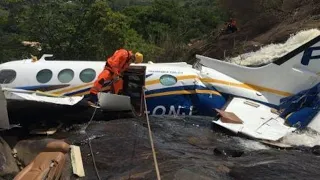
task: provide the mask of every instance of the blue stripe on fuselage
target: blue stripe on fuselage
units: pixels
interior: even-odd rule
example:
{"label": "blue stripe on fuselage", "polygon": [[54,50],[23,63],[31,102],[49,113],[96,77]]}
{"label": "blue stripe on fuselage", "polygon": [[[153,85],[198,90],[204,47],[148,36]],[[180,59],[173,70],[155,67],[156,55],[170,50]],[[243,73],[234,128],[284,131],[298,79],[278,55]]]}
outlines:
{"label": "blue stripe on fuselage", "polygon": [[226,102],[223,96],[208,94],[181,94],[179,95],[168,95],[164,96],[152,97],[147,98],[147,109],[151,115],[194,115],[215,116],[217,112],[213,110],[216,108],[221,109]]}
{"label": "blue stripe on fuselage", "polygon": [[37,86],[27,86],[15,87],[15,89],[32,90],[35,90],[46,87],[50,87],[53,85],[39,85]]}

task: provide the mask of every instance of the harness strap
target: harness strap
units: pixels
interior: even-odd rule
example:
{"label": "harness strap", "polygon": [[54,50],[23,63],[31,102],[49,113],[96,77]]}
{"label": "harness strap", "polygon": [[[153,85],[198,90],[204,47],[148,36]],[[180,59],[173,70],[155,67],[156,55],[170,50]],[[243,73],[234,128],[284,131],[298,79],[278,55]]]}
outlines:
{"label": "harness strap", "polygon": [[122,69],[123,69],[125,65],[129,62],[130,58],[130,54],[128,50],[127,51],[127,58],[125,63],[123,64]]}

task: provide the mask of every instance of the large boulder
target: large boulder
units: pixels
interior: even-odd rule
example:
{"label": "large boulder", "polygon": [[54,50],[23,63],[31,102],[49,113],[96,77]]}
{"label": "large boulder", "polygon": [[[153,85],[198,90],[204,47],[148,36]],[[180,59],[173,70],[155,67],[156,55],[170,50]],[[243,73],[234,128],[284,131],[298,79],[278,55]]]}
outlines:
{"label": "large boulder", "polygon": [[6,177],[13,176],[19,172],[19,169],[14,158],[12,154],[12,150],[11,149],[4,139],[1,136],[0,138],[0,177]]}

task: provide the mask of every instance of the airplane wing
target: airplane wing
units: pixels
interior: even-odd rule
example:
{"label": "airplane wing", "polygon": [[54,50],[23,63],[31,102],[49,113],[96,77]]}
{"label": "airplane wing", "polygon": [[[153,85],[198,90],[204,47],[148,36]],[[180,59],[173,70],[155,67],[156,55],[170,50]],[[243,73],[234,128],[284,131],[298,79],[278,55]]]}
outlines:
{"label": "airplane wing", "polygon": [[[84,96],[59,96],[54,94],[37,91],[30,91],[26,90],[14,89],[3,88],[2,91],[3,90],[6,100],[30,101],[33,101],[41,103],[46,103],[60,105],[67,105],[72,106],[76,105],[81,101],[83,100]],[[131,110],[131,101],[129,96],[118,95],[116,94],[106,93],[100,92],[98,95],[99,102],[100,106],[101,109],[111,111],[124,111]]]}
{"label": "airplane wing", "polygon": [[[1,88],[0,95],[0,129],[10,129],[11,125],[10,126],[7,108],[7,101],[19,101],[27,103],[30,102],[36,102],[40,106],[44,104],[49,104],[69,106],[83,105],[85,104],[80,104],[84,98],[84,96],[60,96],[53,94],[37,91],[33,91],[17,89],[5,88]],[[99,92],[98,97],[101,110],[112,111],[131,111],[132,109],[130,96],[126,96]]]}

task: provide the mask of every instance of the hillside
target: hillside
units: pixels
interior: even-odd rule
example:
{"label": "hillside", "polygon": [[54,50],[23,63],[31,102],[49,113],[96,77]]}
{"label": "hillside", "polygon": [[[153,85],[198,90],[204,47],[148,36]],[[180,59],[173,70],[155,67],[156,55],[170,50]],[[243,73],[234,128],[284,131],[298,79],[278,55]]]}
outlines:
{"label": "hillside", "polygon": [[[278,43],[286,41],[290,35],[304,29],[316,28],[320,27],[320,0],[314,0],[210,0],[107,0],[85,1],[67,1],[62,0],[52,1],[43,1],[39,2],[18,0],[5,0],[0,2],[0,63],[16,59],[29,58],[34,55],[39,57],[43,54],[54,54],[54,59],[103,60],[120,47],[142,52],[145,56],[146,61],[163,62],[181,61],[194,62],[195,54],[199,54],[220,59],[224,59],[228,57],[235,57],[240,54],[254,50],[271,43]],[[224,27],[224,23],[230,17],[235,17],[240,31],[232,34],[220,34],[220,30]],[[40,42],[41,48],[23,45],[24,41]]]}
{"label": "hillside", "polygon": [[320,1],[316,0],[246,0],[239,1],[235,0],[220,0],[223,9],[227,11],[231,17],[234,17],[237,21],[239,31],[235,33],[223,35],[219,35],[219,32],[222,26],[216,28],[208,38],[196,41],[190,46],[189,55],[190,60],[193,61],[195,53],[219,59],[225,59],[228,57],[234,57],[240,54],[247,52],[259,50],[262,46],[273,43],[283,43],[293,34],[303,30],[315,28],[320,28]]}
{"label": "hillside", "polygon": [[[183,61],[184,54],[186,53],[190,39],[200,38],[207,34],[225,19],[217,5],[217,0],[122,0],[66,1],[62,0],[50,1],[42,1],[4,0],[0,2],[0,62],[4,62],[16,59],[29,58],[33,55],[38,57],[44,54],[54,54],[54,59],[100,60],[104,60],[106,57],[111,55],[116,49],[125,48],[143,53],[146,61],[162,62]],[[35,42],[42,48],[30,46],[23,41]]]}

